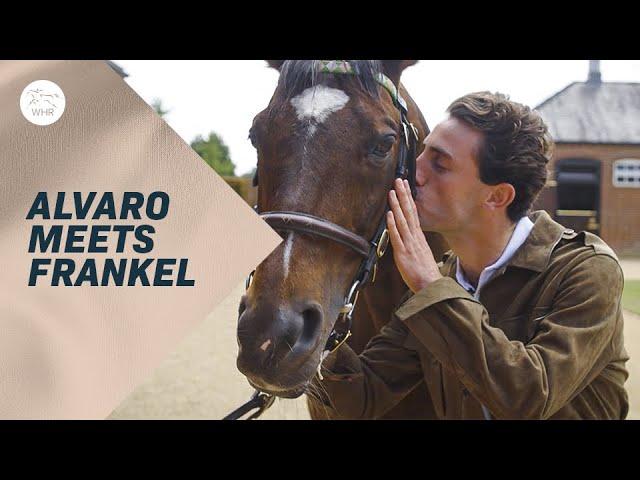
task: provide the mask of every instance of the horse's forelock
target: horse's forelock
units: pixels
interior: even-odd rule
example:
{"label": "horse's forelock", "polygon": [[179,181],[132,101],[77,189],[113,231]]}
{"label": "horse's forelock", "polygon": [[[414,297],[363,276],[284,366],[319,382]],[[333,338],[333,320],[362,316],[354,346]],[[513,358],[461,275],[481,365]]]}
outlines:
{"label": "horse's forelock", "polygon": [[356,83],[370,95],[374,98],[378,98],[378,90],[377,75],[382,72],[380,60],[347,60],[357,74],[337,74],[323,73],[319,72],[319,60],[286,60],[282,65],[280,69],[280,77],[279,81],[282,87],[285,97],[290,98],[295,97],[307,88],[319,85],[326,84],[328,80],[336,75],[353,79],[352,81]]}

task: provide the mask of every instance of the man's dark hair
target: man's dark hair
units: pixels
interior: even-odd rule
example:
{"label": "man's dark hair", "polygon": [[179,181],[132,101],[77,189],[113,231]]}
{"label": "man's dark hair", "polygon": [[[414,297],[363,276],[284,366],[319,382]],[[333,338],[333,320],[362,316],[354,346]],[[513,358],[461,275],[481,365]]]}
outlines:
{"label": "man's dark hair", "polygon": [[498,93],[479,92],[466,95],[454,101],[446,110],[450,115],[481,131],[485,139],[478,153],[479,171],[481,181],[490,186],[505,182],[511,184],[515,190],[515,198],[507,209],[508,216],[514,222],[528,214],[534,201],[547,181],[547,164],[551,156],[553,142],[546,125],[539,115],[526,106],[509,100],[508,96]]}

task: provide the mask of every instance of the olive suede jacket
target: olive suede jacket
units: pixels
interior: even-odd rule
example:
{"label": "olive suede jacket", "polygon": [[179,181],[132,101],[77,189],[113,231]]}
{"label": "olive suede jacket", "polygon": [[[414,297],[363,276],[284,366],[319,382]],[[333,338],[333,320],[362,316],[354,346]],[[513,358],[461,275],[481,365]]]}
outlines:
{"label": "olive suede jacket", "polygon": [[483,419],[482,405],[497,419],[624,419],[628,411],[628,397],[623,385],[629,375],[624,365],[629,358],[624,348],[621,297],[624,279],[616,254],[598,237],[586,232],[577,233],[553,221],[545,211],[530,214],[534,227],[526,241],[503,268],[484,286],[477,301],[455,281],[456,255],[446,254],[440,268],[443,277],[415,294],[408,292],[390,321],[358,357],[346,344],[327,357],[323,365],[323,379],[313,378],[325,395],[321,400],[309,400],[327,410],[331,418],[378,418],[424,381],[437,416],[442,419]]}

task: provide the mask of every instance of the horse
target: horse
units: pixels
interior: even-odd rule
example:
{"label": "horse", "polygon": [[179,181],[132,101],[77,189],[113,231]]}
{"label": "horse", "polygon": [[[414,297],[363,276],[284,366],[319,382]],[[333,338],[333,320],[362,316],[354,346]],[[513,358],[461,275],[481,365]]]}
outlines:
{"label": "horse", "polygon": [[35,103],[36,107],[40,106],[40,102],[47,102],[53,109],[57,109],[59,107],[51,101],[55,98],[57,99],[61,97],[57,93],[52,94],[42,93],[45,91],[38,89],[34,90],[30,90],[26,93],[30,96],[31,100],[28,105],[30,106]]}
{"label": "horse", "polygon": [[[400,81],[402,72],[417,61],[399,60],[320,61],[316,60],[271,61],[267,64],[279,71],[278,84],[268,106],[254,118],[248,135],[258,155],[255,182],[258,186],[257,210],[280,233],[284,240],[253,272],[248,289],[239,304],[237,334],[238,350],[237,367],[257,391],[283,398],[295,398],[306,393],[311,419],[332,418],[310,386],[328,350],[338,348],[344,340],[358,354],[390,319],[407,289],[394,263],[390,245],[385,255],[387,196],[395,178],[402,175],[408,158],[409,166],[421,151],[429,129],[423,115]],[[427,387],[422,384],[382,417],[386,419],[436,418]],[[426,233],[427,239],[437,259],[448,249],[444,239],[436,233]],[[344,331],[343,320],[353,324],[349,331]],[[416,171],[404,172],[412,181]],[[413,149],[406,151],[411,137]]]}

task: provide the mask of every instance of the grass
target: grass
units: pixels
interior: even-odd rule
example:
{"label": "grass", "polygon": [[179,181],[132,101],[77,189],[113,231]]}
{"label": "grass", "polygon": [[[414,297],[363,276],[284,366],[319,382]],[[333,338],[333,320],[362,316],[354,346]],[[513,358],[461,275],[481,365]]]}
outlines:
{"label": "grass", "polygon": [[624,308],[633,312],[640,315],[640,280],[629,280],[624,282],[625,284],[622,298],[623,306]]}

